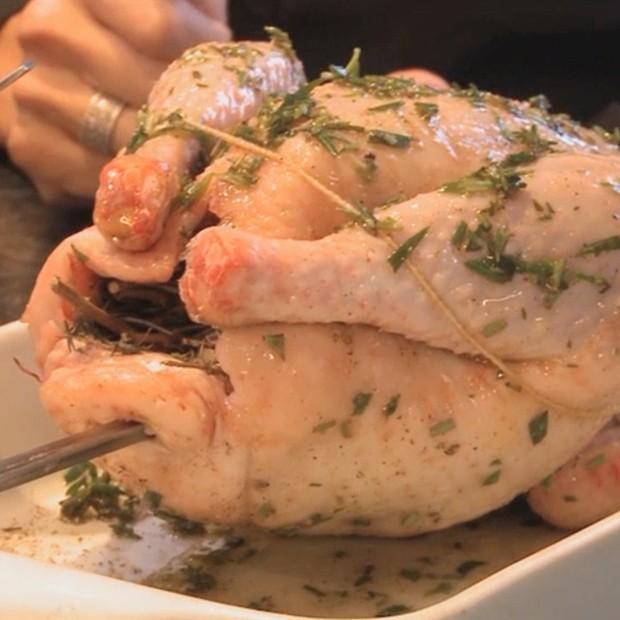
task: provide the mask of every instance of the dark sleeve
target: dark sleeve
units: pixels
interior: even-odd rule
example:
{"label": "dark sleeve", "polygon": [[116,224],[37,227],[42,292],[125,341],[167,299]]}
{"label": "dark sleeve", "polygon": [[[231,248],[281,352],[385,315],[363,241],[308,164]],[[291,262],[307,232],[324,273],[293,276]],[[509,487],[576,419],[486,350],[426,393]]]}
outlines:
{"label": "dark sleeve", "polygon": [[409,66],[426,67],[462,84],[475,83],[481,88],[521,99],[543,92],[548,95],[557,111],[565,111],[582,120],[587,120],[614,100],[620,100],[617,51],[620,38],[620,2],[616,0],[567,0],[549,3],[539,0],[500,3],[495,0],[332,0],[229,0],[231,24],[237,38],[264,38],[261,27],[271,23],[289,31],[309,76],[314,76],[329,63],[345,63],[354,46],[362,47],[362,71],[382,73]]}
{"label": "dark sleeve", "polygon": [[5,20],[20,9],[26,4],[27,0],[0,0],[0,23],[4,22]]}

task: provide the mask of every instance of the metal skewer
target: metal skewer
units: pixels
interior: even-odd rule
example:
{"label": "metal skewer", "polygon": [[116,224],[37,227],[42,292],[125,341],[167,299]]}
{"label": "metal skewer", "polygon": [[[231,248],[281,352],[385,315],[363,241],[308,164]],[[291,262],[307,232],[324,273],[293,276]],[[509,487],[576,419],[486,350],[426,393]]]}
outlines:
{"label": "metal skewer", "polygon": [[0,460],[0,492],[93,458],[148,439],[152,440],[153,436],[144,425],[136,422],[115,421],[84,432],[67,437],[5,459]]}
{"label": "metal skewer", "polygon": [[0,78],[0,90],[4,89],[12,84],[27,73],[33,68],[34,64],[31,60],[25,60],[23,63],[13,70],[1,77]]}

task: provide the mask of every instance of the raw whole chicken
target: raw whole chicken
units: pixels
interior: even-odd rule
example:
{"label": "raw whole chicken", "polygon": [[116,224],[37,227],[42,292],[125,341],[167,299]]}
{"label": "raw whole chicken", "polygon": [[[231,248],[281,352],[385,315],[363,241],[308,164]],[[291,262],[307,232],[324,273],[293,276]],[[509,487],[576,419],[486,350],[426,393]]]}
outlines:
{"label": "raw whole chicken", "polygon": [[400,77],[360,75],[357,52],[346,67],[333,67],[307,84],[287,37],[273,28],[271,43],[208,44],[188,51],[166,71],[154,89],[135,138],[103,171],[95,207],[95,226],[62,242],[43,267],[25,314],[43,372],[42,401],[49,412],[68,433],[117,419],[143,421],[157,439],[106,456],[101,463],[131,491],[156,490],[171,508],[192,518],[227,524],[251,524],[286,533],[404,536],[443,528],[484,514],[528,490],[532,507],[551,522],[569,528],[587,524],[620,508],[620,455],[615,418],[620,400],[620,316],[618,311],[620,255],[620,155],[612,141],[561,116],[550,115],[543,99],[523,104],[471,88],[441,90]]}

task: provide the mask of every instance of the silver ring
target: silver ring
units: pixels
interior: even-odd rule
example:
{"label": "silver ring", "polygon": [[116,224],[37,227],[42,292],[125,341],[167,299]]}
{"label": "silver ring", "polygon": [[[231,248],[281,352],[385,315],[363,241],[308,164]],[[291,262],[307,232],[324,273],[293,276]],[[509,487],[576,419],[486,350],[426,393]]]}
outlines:
{"label": "silver ring", "polygon": [[114,154],[112,141],[114,129],[121,113],[124,107],[123,103],[113,98],[104,95],[100,93],[95,93],[90,99],[82,120],[80,141],[87,147],[95,151],[106,154]]}

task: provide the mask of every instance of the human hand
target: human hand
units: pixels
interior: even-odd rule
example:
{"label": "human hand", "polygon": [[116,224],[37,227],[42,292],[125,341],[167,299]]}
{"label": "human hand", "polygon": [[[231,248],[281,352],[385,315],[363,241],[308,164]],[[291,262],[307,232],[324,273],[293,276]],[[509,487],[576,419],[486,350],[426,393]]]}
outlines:
{"label": "human hand", "polygon": [[441,76],[428,70],[419,68],[406,68],[404,69],[400,69],[391,73],[391,76],[408,78],[412,79],[421,84],[424,84],[439,89],[444,89],[449,87],[448,82]]}
{"label": "human hand", "polygon": [[170,61],[187,48],[205,40],[229,40],[230,32],[226,24],[226,0],[150,0],[146,2],[126,2],[122,0],[31,0],[11,22],[11,35],[24,55],[35,62],[36,69],[6,92],[11,100],[3,107],[6,147],[13,161],[29,175],[44,201],[51,204],[66,204],[81,202],[93,195],[97,187],[99,171],[110,157],[82,144],[83,118],[93,95],[99,93],[125,104],[109,140],[110,151],[114,152],[125,145],[134,128],[137,110],[145,102],[152,85]]}

